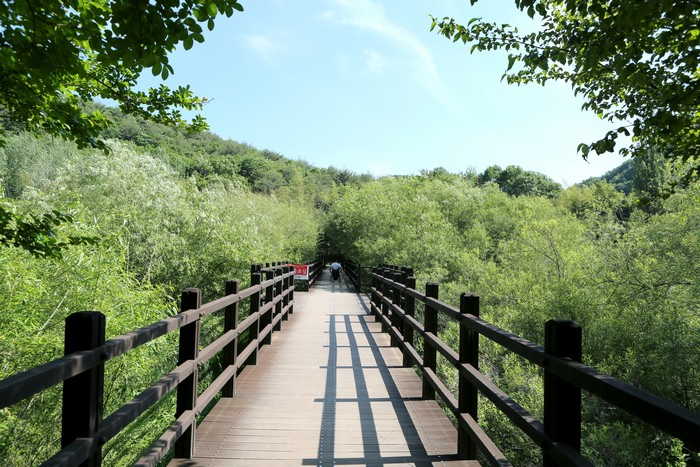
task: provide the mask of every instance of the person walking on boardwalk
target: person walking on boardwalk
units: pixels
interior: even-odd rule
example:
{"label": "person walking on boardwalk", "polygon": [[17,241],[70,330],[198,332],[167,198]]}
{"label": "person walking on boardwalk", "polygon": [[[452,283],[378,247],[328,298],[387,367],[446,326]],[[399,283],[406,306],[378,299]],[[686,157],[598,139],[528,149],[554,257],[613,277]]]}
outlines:
{"label": "person walking on boardwalk", "polygon": [[332,264],[331,262],[330,268],[333,282],[334,281],[339,280],[340,276],[340,272],[342,268],[341,264],[336,261],[335,260]]}

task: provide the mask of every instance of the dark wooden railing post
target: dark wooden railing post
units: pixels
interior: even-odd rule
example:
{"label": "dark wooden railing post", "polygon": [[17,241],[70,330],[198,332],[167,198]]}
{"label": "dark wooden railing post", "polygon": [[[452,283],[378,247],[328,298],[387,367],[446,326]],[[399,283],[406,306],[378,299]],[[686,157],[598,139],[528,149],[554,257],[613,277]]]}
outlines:
{"label": "dark wooden railing post", "polygon": [[[408,316],[415,316],[415,299],[411,294],[406,294],[404,302],[404,310]],[[404,341],[414,347],[413,328],[408,322],[408,320],[404,320],[404,326],[403,333]],[[405,282],[406,288],[415,289],[416,285],[416,278],[412,276],[406,278]],[[403,366],[408,367],[412,365],[412,361],[407,352],[403,356]]]}
{"label": "dark wooden railing post", "polygon": [[357,292],[360,293],[362,292],[362,267],[360,263],[356,263],[356,272],[357,288]]}
{"label": "dark wooden railing post", "polygon": [[[224,313],[224,333],[236,328],[238,323],[238,314],[239,306],[237,302],[226,307]],[[223,368],[225,371],[228,367],[236,364],[238,336],[233,341],[226,346],[223,351]],[[235,394],[235,375],[223,386],[222,393],[222,397],[233,397]],[[225,284],[225,295],[230,295],[238,293],[240,284],[238,280],[228,280]]]}
{"label": "dark wooden railing post", "polygon": [[[274,290],[275,284],[265,287],[265,305],[269,304],[273,301],[274,297]],[[265,319],[261,323],[263,326],[263,328],[272,323],[272,319],[275,311],[275,307],[273,305],[265,314]],[[264,280],[266,281],[270,280],[274,278],[274,273],[271,269],[264,270]],[[263,342],[260,344],[271,344],[272,330],[263,338]]]}
{"label": "dark wooden railing post", "polygon": [[[402,320],[399,314],[391,307],[389,308],[390,316],[390,321],[392,325],[396,330],[400,331]],[[401,305],[401,294],[399,289],[391,285],[390,290],[389,297],[393,304],[400,307]],[[399,341],[392,332],[390,335],[390,345],[395,346],[401,345]],[[400,282],[400,273],[393,272],[389,276],[391,280],[397,283]]]}
{"label": "dark wooden railing post", "polygon": [[[258,313],[260,308],[261,300],[261,292],[259,291],[251,295],[250,300],[250,315]],[[259,285],[261,282],[261,274],[259,265],[253,265],[251,268],[251,286]],[[256,323],[249,328],[249,337],[250,335],[249,343],[257,339],[259,335],[261,322],[260,316],[257,317]],[[258,341],[255,352],[252,352],[250,359],[250,363],[254,366],[257,362],[257,355],[261,345]]]}
{"label": "dark wooden railing post", "polygon": [[[295,290],[294,277],[292,274],[289,278],[288,286],[290,289],[289,295],[289,299],[291,303],[289,310],[290,315],[291,314],[293,313],[294,305],[294,292]],[[288,269],[288,273],[292,273],[294,269],[293,266],[289,266]]]}
{"label": "dark wooden railing post", "polygon": [[[65,447],[78,438],[90,438],[95,436],[102,418],[104,381],[104,363],[65,380],[63,384],[61,447]],[[102,313],[95,311],[84,311],[71,314],[65,320],[64,354],[67,355],[75,352],[94,349],[105,343],[105,335],[106,319]],[[101,465],[101,445],[84,463],[80,464],[81,467],[96,467]]]}
{"label": "dark wooden railing post", "polygon": [[[580,453],[581,441],[581,389],[565,381],[548,371],[545,366],[544,377],[544,425],[545,433],[555,442],[568,446]],[[545,352],[552,355],[563,358],[569,358],[577,362],[581,362],[582,356],[582,328],[573,321],[563,320],[550,320],[545,323]],[[557,463],[545,449],[543,455],[543,467],[555,467]]]}
{"label": "dark wooden railing post", "polygon": [[[424,325],[425,331],[433,334],[437,337],[438,331],[438,318],[437,311],[426,303],[424,314]],[[436,363],[437,357],[435,348],[426,337],[424,338],[423,361],[424,366],[431,369],[436,373]],[[423,374],[423,388],[422,395],[423,399],[435,399],[435,392],[427,377]],[[426,283],[426,296],[437,299],[439,295],[439,284],[435,283]]]}
{"label": "dark wooden railing post", "polygon": [[[281,297],[282,291],[282,278],[280,277],[283,273],[281,269],[278,268],[273,271],[273,276],[277,281],[273,287],[274,294],[274,298],[278,298]],[[281,312],[282,314],[282,300],[280,299],[274,307],[275,311],[272,316],[280,316],[278,321],[274,328],[275,331],[281,331],[282,321]]]}
{"label": "dark wooden railing post", "polygon": [[[479,369],[479,334],[468,328],[464,319],[459,321],[459,362],[469,364],[477,370]],[[458,408],[461,413],[468,413],[476,422],[478,413],[478,389],[465,378],[460,371],[458,387]],[[477,449],[475,443],[465,430],[460,424],[458,435],[458,451],[460,456],[465,459],[477,459]],[[462,293],[460,297],[460,313],[464,315],[468,314],[479,317],[479,297],[474,295]]]}
{"label": "dark wooden railing post", "polygon": [[[379,320],[375,310],[373,310],[371,305],[374,304],[375,308],[380,306],[379,305],[378,297],[375,291],[371,291],[370,296],[370,313],[375,315],[375,321]],[[371,288],[378,289],[379,285],[379,280],[373,276],[371,276],[371,280],[370,285]],[[372,268],[372,274],[378,274],[378,268]]]}
{"label": "dark wooden railing post", "polygon": [[[197,396],[197,389],[198,373],[196,361],[198,355],[200,327],[200,318],[180,328],[179,337],[178,365],[190,360],[195,360],[193,373],[180,383],[177,387],[176,418],[186,411],[195,409]],[[196,426],[194,422],[180,437],[175,443],[174,458],[192,458],[194,451]],[[196,288],[189,288],[184,290],[181,296],[181,312],[196,309],[201,306],[201,291]]]}
{"label": "dark wooden railing post", "polygon": [[[282,308],[285,310],[289,302],[289,295],[287,294],[288,282],[288,277],[283,277],[281,287],[283,295],[282,304]],[[288,267],[283,266],[281,270],[283,275],[286,275],[288,271]],[[286,320],[288,319],[288,311],[285,311],[283,319]]]}
{"label": "dark wooden railing post", "polygon": [[[389,289],[384,281],[380,281],[379,288],[380,292],[384,298],[388,298],[388,294],[387,292]],[[380,312],[382,316],[386,317],[388,313],[388,306],[384,300],[380,299]],[[381,319],[381,332],[388,332],[388,327],[384,319]],[[388,278],[388,272],[386,269],[382,269],[380,273],[383,278]]]}

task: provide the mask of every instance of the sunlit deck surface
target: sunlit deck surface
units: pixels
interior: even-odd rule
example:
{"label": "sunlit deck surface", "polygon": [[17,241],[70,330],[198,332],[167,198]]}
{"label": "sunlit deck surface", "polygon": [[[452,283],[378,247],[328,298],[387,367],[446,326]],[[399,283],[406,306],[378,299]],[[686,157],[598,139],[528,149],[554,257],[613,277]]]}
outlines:
{"label": "sunlit deck surface", "polygon": [[422,383],[412,368],[403,368],[400,350],[389,346],[389,335],[381,332],[379,324],[368,314],[368,303],[344,282],[332,282],[325,271],[310,292],[296,292],[294,312],[289,321],[284,321],[282,332],[274,333],[271,346],[266,346],[256,367],[250,367],[237,382],[237,396],[231,399],[221,399],[198,428],[194,460],[173,460],[169,466],[332,466],[478,466],[478,462],[457,460],[457,431],[434,400],[421,400]]}

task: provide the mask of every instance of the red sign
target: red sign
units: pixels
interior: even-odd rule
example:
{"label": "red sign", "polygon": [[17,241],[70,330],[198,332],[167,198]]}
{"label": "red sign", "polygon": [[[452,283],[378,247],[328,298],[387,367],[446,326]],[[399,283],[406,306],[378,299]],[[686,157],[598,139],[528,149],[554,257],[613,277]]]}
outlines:
{"label": "red sign", "polygon": [[309,265],[305,264],[293,264],[294,270],[294,279],[303,280],[308,280]]}

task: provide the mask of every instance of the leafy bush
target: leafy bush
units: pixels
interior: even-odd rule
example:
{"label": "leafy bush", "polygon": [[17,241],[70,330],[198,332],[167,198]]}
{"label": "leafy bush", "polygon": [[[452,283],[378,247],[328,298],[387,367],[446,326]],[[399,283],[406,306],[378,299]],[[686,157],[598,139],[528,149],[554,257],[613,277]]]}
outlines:
{"label": "leafy bush", "polygon": [[[628,220],[618,212],[629,207],[624,196],[603,183],[563,191],[557,199],[507,195],[491,185],[476,188],[466,179],[428,176],[374,181],[357,188],[348,188],[330,203],[326,232],[331,248],[367,264],[390,263],[414,267],[420,288],[427,281],[441,282],[440,299],[457,304],[460,292],[473,292],[481,296],[481,315],[487,320],[535,342],[544,342],[544,321],[555,318],[576,320],[584,329],[584,362],[696,411],[700,393],[700,338],[698,266],[700,262],[700,185],[694,185],[665,201],[662,214],[653,216],[634,210]],[[679,465],[685,457],[679,442],[588,396],[584,401],[585,420],[583,440],[585,454],[604,465]],[[540,418],[542,414],[541,371],[482,338],[482,370],[518,402]],[[539,451],[489,403],[481,401],[481,422],[516,465],[538,465]],[[457,349],[458,330],[454,323],[440,320],[440,336]],[[456,389],[456,374],[444,365],[438,371]]]}
{"label": "leafy bush", "polygon": [[[63,351],[63,319],[73,311],[98,310],[107,316],[107,339],[176,313],[178,292],[185,287],[201,287],[206,301],[222,295],[224,280],[237,278],[247,282],[251,263],[283,259],[298,261],[314,257],[320,218],[308,198],[295,199],[291,191],[279,197],[254,193],[235,176],[215,175],[203,185],[197,176],[185,177],[157,154],[147,154],[132,143],[110,142],[110,154],[89,150],[78,151],[72,145],[47,139],[33,141],[22,134],[10,137],[3,155],[13,152],[15,161],[23,161],[16,171],[6,164],[0,172],[1,180],[21,180],[19,198],[8,202],[21,211],[70,213],[75,222],[62,227],[62,234],[91,236],[99,240],[96,244],[80,244],[64,248],[60,257],[40,258],[14,246],[0,247],[0,305],[6,314],[0,325],[0,379],[60,356]],[[60,385],[3,410],[0,421],[0,455],[7,465],[37,464],[59,450]],[[163,337],[106,364],[105,417],[175,367],[177,355],[175,334]],[[105,465],[128,465],[173,421],[174,399],[169,396],[105,446]],[[211,316],[203,322],[202,346],[221,333],[221,317]],[[202,370],[203,379],[211,378],[211,368]]]}

